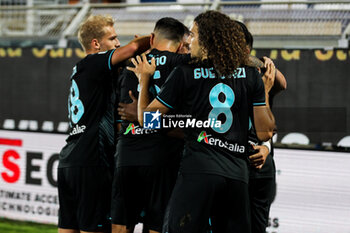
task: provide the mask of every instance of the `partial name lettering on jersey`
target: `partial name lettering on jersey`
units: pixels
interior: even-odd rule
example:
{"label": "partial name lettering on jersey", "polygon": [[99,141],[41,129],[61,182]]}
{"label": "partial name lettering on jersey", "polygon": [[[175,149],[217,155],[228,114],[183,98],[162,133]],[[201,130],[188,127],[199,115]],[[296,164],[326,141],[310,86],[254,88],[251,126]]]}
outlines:
{"label": "partial name lettering on jersey", "polygon": [[160,51],[156,49],[153,49],[147,56],[149,62],[151,63],[151,59],[153,58],[155,59],[156,69],[152,77],[152,82],[151,84],[152,88],[152,92],[153,98],[158,94],[160,90],[166,79],[174,68],[179,65],[186,64],[191,60],[190,55],[178,54],[172,52],[166,51]]}
{"label": "partial name lettering on jersey", "polygon": [[72,131],[68,134],[72,136],[77,134],[84,133],[86,128],[86,126],[84,125],[80,126],[77,124],[70,130]]}
{"label": "partial name lettering on jersey", "polygon": [[222,139],[212,137],[212,135],[208,135],[206,131],[203,131],[198,135],[197,142],[202,143],[204,143],[213,146],[217,146],[221,148],[224,148],[232,152],[241,153],[245,153],[245,146],[241,145],[240,146],[237,142],[233,144],[226,141],[220,140]]}
{"label": "partial name lettering on jersey", "polygon": [[[157,55],[155,56],[152,54],[147,55],[151,58],[154,57],[156,66],[165,65],[167,60],[167,57],[164,55],[161,56]],[[151,59],[149,59],[148,62],[151,63]]]}
{"label": "partial name lettering on jersey", "polygon": [[[211,78],[216,78],[216,75],[213,67],[209,68],[198,68],[194,69],[194,79],[198,79],[202,78],[206,79],[207,78],[213,79]],[[244,67],[239,67],[233,72],[232,77],[235,79],[246,78],[246,72]],[[223,79],[226,77],[220,77]]]}
{"label": "partial name lettering on jersey", "polygon": [[[161,84],[165,81],[164,80],[160,81],[161,77],[166,78],[168,74],[168,73],[163,74],[163,76],[162,77],[161,70],[163,70],[165,68],[159,66],[165,66],[167,61],[167,56],[163,55],[161,56],[158,54],[152,55],[154,54],[148,54],[149,58],[156,58],[155,59],[155,63],[157,68],[152,76],[153,80],[157,80],[157,82],[153,84],[154,89],[152,89],[153,95],[155,96],[158,92],[159,94]],[[151,60],[149,59],[149,63],[151,63]]]}

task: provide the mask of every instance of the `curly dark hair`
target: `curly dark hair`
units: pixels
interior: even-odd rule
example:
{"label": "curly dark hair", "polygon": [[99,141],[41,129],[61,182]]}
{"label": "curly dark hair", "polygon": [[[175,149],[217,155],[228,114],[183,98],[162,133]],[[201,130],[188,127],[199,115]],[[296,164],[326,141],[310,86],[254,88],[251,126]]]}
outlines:
{"label": "curly dark hair", "polygon": [[217,11],[206,11],[206,12],[199,14],[194,20],[198,27],[198,36],[199,44],[207,55],[208,59],[214,66],[216,70],[220,75],[229,76],[233,73],[236,68],[246,63],[248,56],[246,49],[246,44],[244,34],[240,25],[233,21],[228,16]]}

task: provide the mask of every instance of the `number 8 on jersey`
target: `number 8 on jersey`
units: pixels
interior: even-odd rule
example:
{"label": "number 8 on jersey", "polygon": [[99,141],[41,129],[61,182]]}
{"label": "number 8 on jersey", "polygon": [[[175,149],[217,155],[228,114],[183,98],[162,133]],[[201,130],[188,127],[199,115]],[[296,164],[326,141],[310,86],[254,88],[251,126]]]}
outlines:
{"label": "number 8 on jersey", "polygon": [[[233,116],[231,110],[231,108],[235,101],[235,95],[232,89],[227,85],[223,83],[219,83],[212,88],[209,94],[209,101],[211,105],[213,108],[210,112],[208,118],[217,120],[217,119],[220,114],[224,114],[226,119],[224,124],[221,124],[221,128],[217,128],[213,127],[213,130],[219,133],[226,133],[230,128],[233,122]],[[219,98],[220,93],[224,93],[225,99],[222,103]]]}

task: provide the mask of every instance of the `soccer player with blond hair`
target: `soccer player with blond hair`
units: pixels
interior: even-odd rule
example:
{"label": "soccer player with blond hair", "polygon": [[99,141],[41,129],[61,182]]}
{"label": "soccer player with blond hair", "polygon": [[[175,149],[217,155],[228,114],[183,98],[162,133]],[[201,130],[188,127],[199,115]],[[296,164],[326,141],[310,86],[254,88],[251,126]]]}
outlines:
{"label": "soccer player with blond hair", "polygon": [[110,201],[112,178],[111,169],[114,165],[112,161],[115,148],[114,139],[112,92],[112,77],[112,70],[116,67],[121,66],[123,61],[135,55],[143,52],[149,48],[149,36],[136,38],[121,48],[114,26],[114,20],[108,16],[97,15],[88,17],[80,26],[78,34],[79,40],[87,56],[74,66],[70,79],[71,85],[68,100],[68,113],[70,128],[67,143],[61,151],[59,156],[58,177],[58,188],[60,209],[58,226],[60,233],[95,232],[110,232]]}

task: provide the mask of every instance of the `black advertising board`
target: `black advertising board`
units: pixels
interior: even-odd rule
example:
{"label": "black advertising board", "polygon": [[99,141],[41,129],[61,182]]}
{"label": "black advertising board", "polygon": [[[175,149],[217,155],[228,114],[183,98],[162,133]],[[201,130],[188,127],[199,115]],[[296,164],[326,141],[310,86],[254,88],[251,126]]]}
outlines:
{"label": "black advertising board", "polygon": [[[258,57],[268,56],[273,59],[278,69],[285,75],[288,84],[287,89],[276,96],[273,103],[273,111],[275,115],[278,127],[278,142],[285,135],[291,132],[303,133],[309,138],[311,143],[330,142],[335,144],[342,138],[350,134],[348,109],[350,109],[350,93],[348,89],[350,82],[349,74],[350,68],[350,50],[332,50],[314,49],[266,50],[261,49],[251,52]],[[55,49],[35,48],[0,48],[0,129],[48,132],[67,133],[67,99],[70,83],[69,78],[75,63],[85,56],[80,48]]]}

